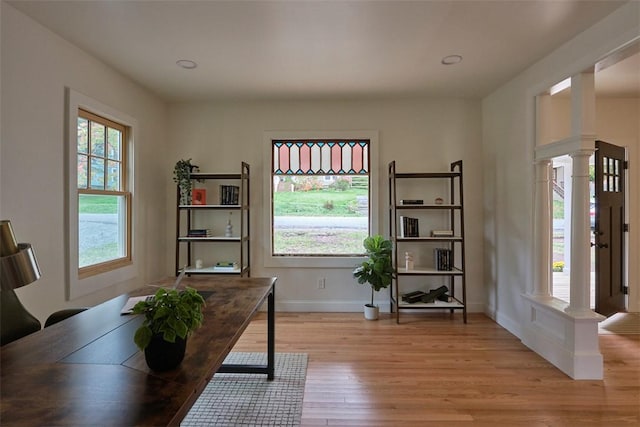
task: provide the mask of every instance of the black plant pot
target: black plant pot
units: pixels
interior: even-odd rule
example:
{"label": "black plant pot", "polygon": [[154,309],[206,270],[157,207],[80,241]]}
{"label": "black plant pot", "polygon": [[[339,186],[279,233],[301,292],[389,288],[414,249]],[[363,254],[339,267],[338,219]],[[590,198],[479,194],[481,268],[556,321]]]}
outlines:
{"label": "black plant pot", "polygon": [[175,343],[171,343],[164,340],[161,334],[158,334],[153,336],[150,343],[145,349],[145,359],[149,368],[155,371],[165,371],[173,369],[180,365],[184,357],[186,348],[186,340],[179,337],[176,337]]}

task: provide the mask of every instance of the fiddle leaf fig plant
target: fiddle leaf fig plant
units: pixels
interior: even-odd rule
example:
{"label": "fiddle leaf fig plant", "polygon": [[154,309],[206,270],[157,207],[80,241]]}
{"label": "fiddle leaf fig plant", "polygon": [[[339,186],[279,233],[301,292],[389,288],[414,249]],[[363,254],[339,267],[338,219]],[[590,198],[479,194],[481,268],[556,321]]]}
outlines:
{"label": "fiddle leaf fig plant", "polygon": [[191,173],[199,170],[198,165],[191,165],[191,158],[186,160],[182,159],[177,162],[174,168],[173,175],[173,179],[180,189],[180,204],[191,204],[191,192],[192,186]]}
{"label": "fiddle leaf fig plant", "polygon": [[177,337],[184,339],[202,324],[203,318],[202,309],[205,303],[203,297],[194,289],[188,287],[181,292],[174,289],[158,289],[154,296],[148,300],[138,302],[133,308],[133,314],[143,314],[145,318],[143,323],[136,331],[134,337],[135,344],[142,350],[146,349],[154,335],[161,334],[165,341],[174,343]]}
{"label": "fiddle leaf fig plant", "polygon": [[384,288],[387,288],[391,283],[395,273],[391,258],[392,254],[392,242],[380,235],[373,235],[364,239],[363,244],[368,258],[360,265],[353,270],[353,275],[360,284],[369,284],[371,287],[371,303],[366,306],[374,307],[374,293]]}

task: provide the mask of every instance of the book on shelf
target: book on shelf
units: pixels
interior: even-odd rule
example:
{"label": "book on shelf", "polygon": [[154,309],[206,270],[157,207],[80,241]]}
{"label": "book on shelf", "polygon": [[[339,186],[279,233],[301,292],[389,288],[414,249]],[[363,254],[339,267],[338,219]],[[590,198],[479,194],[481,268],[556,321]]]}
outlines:
{"label": "book on shelf", "polygon": [[187,233],[187,237],[211,237],[213,236],[212,231],[211,229],[189,229]]}
{"label": "book on shelf", "polygon": [[230,271],[234,271],[238,270],[238,264],[234,262],[218,262],[214,265],[213,270],[216,271],[225,271],[229,272]]}
{"label": "book on shelf", "polygon": [[239,193],[240,187],[233,185],[220,185],[220,205],[239,205]]}
{"label": "book on shelf", "polygon": [[453,230],[432,230],[431,233],[431,237],[453,237],[454,233]]}
{"label": "book on shelf", "polygon": [[404,216],[400,216],[400,237],[404,238],[407,237],[419,237],[419,226],[417,218],[408,217]]}
{"label": "book on shelf", "polygon": [[422,199],[401,199],[400,202],[401,205],[422,205],[424,204],[424,200]]}
{"label": "book on shelf", "polygon": [[453,268],[453,253],[451,249],[445,248],[434,248],[434,263],[436,270],[441,271],[451,271]]}

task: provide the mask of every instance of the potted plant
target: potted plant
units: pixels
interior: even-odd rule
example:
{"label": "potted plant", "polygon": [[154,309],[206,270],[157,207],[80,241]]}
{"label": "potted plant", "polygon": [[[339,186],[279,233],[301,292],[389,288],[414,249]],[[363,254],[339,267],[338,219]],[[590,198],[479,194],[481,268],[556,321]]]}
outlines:
{"label": "potted plant", "polygon": [[197,165],[191,165],[191,158],[185,160],[182,159],[177,162],[174,168],[173,177],[174,182],[177,184],[180,190],[180,204],[183,205],[191,204],[191,192],[192,186],[191,173],[199,170]]}
{"label": "potted plant", "polygon": [[195,289],[187,288],[180,292],[174,289],[166,289],[160,288],[152,298],[138,302],[133,308],[133,314],[144,314],[145,320],[135,333],[134,341],[137,346],[145,352],[145,359],[151,370],[162,371],[173,369],[181,363],[185,353],[187,336],[200,326],[203,319],[202,308],[205,303],[204,299]]}
{"label": "potted plant", "polygon": [[391,258],[392,254],[392,244],[390,240],[384,238],[380,235],[373,235],[364,239],[363,243],[366,253],[367,259],[360,265],[353,270],[353,275],[361,285],[367,283],[371,286],[371,302],[365,305],[365,317],[369,320],[374,320],[378,318],[379,310],[378,306],[374,305],[374,294],[381,289],[386,288],[391,284],[395,271],[393,267]]}

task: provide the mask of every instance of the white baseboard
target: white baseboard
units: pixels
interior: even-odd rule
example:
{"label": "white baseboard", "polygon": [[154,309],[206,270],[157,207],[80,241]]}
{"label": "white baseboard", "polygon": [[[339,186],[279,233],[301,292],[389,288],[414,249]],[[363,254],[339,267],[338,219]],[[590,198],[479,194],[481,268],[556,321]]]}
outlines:
{"label": "white baseboard", "polygon": [[[361,301],[326,300],[322,301],[314,300],[276,300],[276,311],[285,312],[362,312],[365,302]],[[388,301],[376,301],[375,304],[379,306],[381,312],[390,312],[390,302]],[[483,304],[474,304],[467,307],[467,312],[483,312],[484,308]],[[417,309],[415,312],[424,312],[426,311]]]}
{"label": "white baseboard", "polygon": [[[321,301],[315,300],[311,301],[307,300],[286,300],[282,301],[276,301],[276,311],[285,312],[362,312],[364,309],[365,302],[361,301]],[[390,306],[389,302],[382,301],[376,303],[380,308],[380,312],[390,312]]]}

